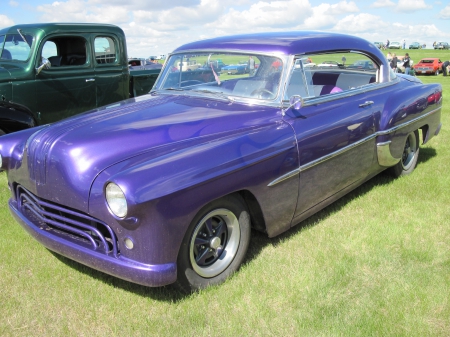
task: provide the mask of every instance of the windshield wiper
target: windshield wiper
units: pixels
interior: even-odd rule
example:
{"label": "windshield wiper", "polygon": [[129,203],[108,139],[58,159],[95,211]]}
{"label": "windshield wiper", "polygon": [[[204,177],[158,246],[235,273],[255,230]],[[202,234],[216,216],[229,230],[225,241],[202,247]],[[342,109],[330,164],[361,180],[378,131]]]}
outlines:
{"label": "windshield wiper", "polygon": [[18,31],[18,32],[25,43],[27,43],[27,46],[28,44],[30,48],[31,46],[30,42],[29,44],[22,32],[20,28],[16,30]]}

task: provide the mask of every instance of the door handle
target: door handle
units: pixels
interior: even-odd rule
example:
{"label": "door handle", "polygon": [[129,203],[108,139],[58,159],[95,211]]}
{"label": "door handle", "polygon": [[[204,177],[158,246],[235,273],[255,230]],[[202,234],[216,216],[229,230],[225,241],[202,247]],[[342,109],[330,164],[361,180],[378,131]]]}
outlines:
{"label": "door handle", "polygon": [[86,82],[92,82],[96,80],[92,78],[90,79],[86,79]]}
{"label": "door handle", "polygon": [[364,103],[359,105],[359,107],[365,107],[371,105],[375,104],[374,103],[373,101],[367,101]]}

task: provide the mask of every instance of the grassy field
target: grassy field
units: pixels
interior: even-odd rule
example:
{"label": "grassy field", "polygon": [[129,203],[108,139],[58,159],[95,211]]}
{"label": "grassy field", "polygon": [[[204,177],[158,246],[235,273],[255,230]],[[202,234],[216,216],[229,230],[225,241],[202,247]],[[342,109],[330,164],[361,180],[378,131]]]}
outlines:
{"label": "grassy field", "polygon": [[[443,128],[440,135],[421,148],[417,169],[412,175],[395,180],[381,174],[287,233],[273,239],[254,232],[247,260],[241,270],[223,285],[187,296],[170,287],[146,288],[108,276],[50,252],[31,238],[12,218],[7,208],[8,194],[5,172],[0,174],[0,336],[288,336],[450,336],[450,174],[448,169],[450,161],[450,110],[446,95],[450,90],[450,78],[440,76],[419,77],[426,83],[439,82],[444,86]],[[416,63],[421,57],[437,55],[443,60],[450,58],[449,52],[409,51]]]}

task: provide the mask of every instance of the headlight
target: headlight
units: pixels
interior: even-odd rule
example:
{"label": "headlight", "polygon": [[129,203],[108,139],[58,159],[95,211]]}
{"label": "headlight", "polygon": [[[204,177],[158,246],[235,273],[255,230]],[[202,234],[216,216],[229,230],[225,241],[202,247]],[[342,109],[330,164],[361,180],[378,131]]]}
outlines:
{"label": "headlight", "polygon": [[106,199],[109,207],[112,213],[116,216],[120,218],[124,218],[127,213],[127,204],[125,196],[123,192],[118,185],[113,183],[109,183],[106,187]]}

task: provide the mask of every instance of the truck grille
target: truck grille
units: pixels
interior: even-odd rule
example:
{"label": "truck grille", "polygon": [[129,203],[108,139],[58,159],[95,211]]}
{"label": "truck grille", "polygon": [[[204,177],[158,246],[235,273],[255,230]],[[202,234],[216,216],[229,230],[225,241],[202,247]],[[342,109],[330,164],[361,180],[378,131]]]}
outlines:
{"label": "truck grille", "polygon": [[117,240],[116,236],[111,228],[106,224],[85,214],[45,201],[35,196],[19,184],[16,189],[16,193],[18,202],[18,209],[36,226],[54,235],[71,242],[107,255],[117,257],[119,254]]}

